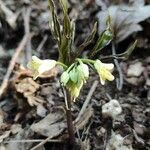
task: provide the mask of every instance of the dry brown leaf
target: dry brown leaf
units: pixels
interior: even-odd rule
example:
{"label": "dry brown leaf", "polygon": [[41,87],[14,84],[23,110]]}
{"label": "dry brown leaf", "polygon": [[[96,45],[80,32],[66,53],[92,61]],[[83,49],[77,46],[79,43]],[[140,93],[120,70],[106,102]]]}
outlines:
{"label": "dry brown leaf", "polygon": [[28,70],[27,70],[21,66],[18,66],[17,71],[16,69],[15,74],[13,80],[13,88],[14,86],[16,93],[17,91],[17,95],[19,93],[23,94],[24,98],[26,98],[29,105],[32,106],[39,106],[37,105],[42,104],[45,102],[42,99],[35,96],[35,93],[39,90],[40,86],[37,82],[33,80],[31,76],[31,72]]}

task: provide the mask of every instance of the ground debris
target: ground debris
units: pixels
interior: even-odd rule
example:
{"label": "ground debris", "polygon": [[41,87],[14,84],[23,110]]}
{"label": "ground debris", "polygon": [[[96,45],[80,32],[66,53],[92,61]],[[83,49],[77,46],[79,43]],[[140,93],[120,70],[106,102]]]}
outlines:
{"label": "ground debris", "polygon": [[106,147],[106,150],[115,150],[113,149],[118,150],[133,150],[132,146],[130,145],[124,145],[124,138],[119,134],[114,133],[116,132],[112,132],[111,138],[108,143]]}
{"label": "ground debris", "polygon": [[31,130],[40,135],[43,135],[44,136],[53,138],[60,135],[66,128],[66,124],[63,119],[63,113],[58,110],[58,112],[48,114],[45,118],[40,121],[36,123],[31,126]]}

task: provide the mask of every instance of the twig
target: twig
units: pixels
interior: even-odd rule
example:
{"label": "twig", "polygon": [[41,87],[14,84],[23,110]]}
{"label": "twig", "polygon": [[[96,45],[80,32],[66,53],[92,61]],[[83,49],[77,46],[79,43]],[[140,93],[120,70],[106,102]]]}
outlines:
{"label": "twig", "polygon": [[35,51],[40,52],[45,43],[48,38],[48,36],[46,34],[43,39],[37,48],[37,50]]}
{"label": "twig", "polygon": [[19,12],[15,13],[8,8],[5,3],[1,0],[0,1],[0,10],[5,14],[6,20],[10,26],[14,29],[16,28],[16,21],[18,17],[19,13],[17,13]]}
{"label": "twig", "polygon": [[[31,142],[35,143],[34,142],[36,143],[45,141],[45,140],[40,139],[37,139],[33,140],[13,140],[2,142],[5,143],[33,143]],[[50,140],[49,140],[46,142],[51,142],[54,143],[52,142],[59,143],[64,142],[62,140],[52,139]]]}
{"label": "twig", "polygon": [[84,103],[79,113],[77,118],[76,118],[75,122],[78,122],[86,109],[86,108],[88,105],[94,92],[95,91],[98,84],[98,83],[97,79],[96,82],[95,80],[90,90]]}
{"label": "twig", "polygon": [[[117,59],[115,57],[114,62],[116,67],[119,75],[119,81],[117,82],[117,86],[118,90],[120,90],[121,92],[123,85],[123,74],[119,63]],[[112,44],[112,55],[116,55],[115,43],[113,41]]]}
{"label": "twig", "polygon": [[[14,68],[16,62],[20,54],[23,50],[24,49],[29,37],[30,37],[29,33],[25,33],[25,34],[22,40],[19,44],[19,45],[16,49],[14,54],[10,62],[6,75],[5,75],[2,83],[0,89],[0,98],[2,97],[6,90],[7,89],[10,76]],[[28,19],[24,19],[24,24],[28,24],[26,21],[28,21]],[[27,14],[26,17],[28,17]],[[26,25],[25,26],[26,29]]]}
{"label": "twig", "polygon": [[[25,30],[25,34],[30,34],[30,15],[32,10],[31,7],[26,8],[28,9],[24,8],[23,11],[24,25]],[[31,35],[27,42],[25,50],[25,64],[31,60],[32,53],[31,44]]]}
{"label": "twig", "polygon": [[49,142],[52,137],[50,136],[44,140],[32,148],[30,149],[32,150],[36,150],[37,149],[46,143]]}

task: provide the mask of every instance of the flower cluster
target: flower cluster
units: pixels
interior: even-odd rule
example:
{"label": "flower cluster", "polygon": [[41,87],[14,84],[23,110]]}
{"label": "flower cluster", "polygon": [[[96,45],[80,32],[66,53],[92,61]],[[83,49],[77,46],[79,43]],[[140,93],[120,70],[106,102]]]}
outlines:
{"label": "flower cluster", "polygon": [[106,81],[106,80],[111,81],[115,80],[114,79],[114,76],[111,74],[113,70],[114,66],[112,63],[103,63],[99,60],[98,59],[94,61],[93,60],[85,59],[76,59],[76,60],[72,65],[68,67],[61,63],[54,60],[48,60],[50,59],[42,60],[35,56],[33,56],[32,59],[32,61],[28,63],[28,68],[32,71],[33,75],[34,80],[35,79],[39,76],[46,72],[51,70],[52,69],[58,64],[63,66],[65,70],[62,74],[60,80],[62,85],[66,87],[69,91],[72,99],[74,102],[79,95],[82,87],[89,77],[89,68],[87,64],[89,64],[90,63],[95,69],[99,75],[101,84],[104,85]]}
{"label": "flower cluster", "polygon": [[75,64],[74,64],[70,67],[64,72],[63,73],[61,76],[61,83],[68,88],[69,91],[71,95],[71,99],[72,98],[74,102],[75,100],[79,95],[80,93],[80,91],[84,83],[86,83],[87,78],[88,80],[89,74],[89,69],[87,65],[82,63],[81,61],[79,65]]}

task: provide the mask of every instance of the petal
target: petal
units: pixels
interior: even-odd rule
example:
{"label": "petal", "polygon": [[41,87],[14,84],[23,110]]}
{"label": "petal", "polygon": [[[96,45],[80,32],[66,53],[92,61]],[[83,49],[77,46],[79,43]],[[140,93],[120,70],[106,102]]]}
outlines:
{"label": "petal", "polygon": [[55,67],[56,65],[56,61],[54,60],[43,60],[41,65],[39,66],[38,70],[39,74],[43,74],[43,73],[48,71]]}
{"label": "petal", "polygon": [[88,78],[89,76],[89,69],[87,65],[86,64],[82,64],[82,71],[84,75],[85,78]]}
{"label": "petal", "polygon": [[101,62],[101,61],[97,59],[94,64],[95,69],[96,69],[98,72],[100,68],[102,63]]}
{"label": "petal", "polygon": [[40,74],[36,71],[35,71],[31,74],[33,75],[33,79],[36,80],[39,75]]}
{"label": "petal", "polygon": [[114,76],[110,73],[107,77],[107,80],[112,81],[114,80]]}
{"label": "petal", "polygon": [[112,75],[110,71],[105,69],[102,73],[101,71],[101,76],[106,79],[110,81],[113,81],[114,80],[114,76]]}
{"label": "petal", "polygon": [[32,56],[32,61],[34,61],[38,63],[41,63],[43,61],[36,56]]}
{"label": "petal", "polygon": [[88,65],[84,64],[80,64],[77,68],[79,72],[81,75],[82,76],[84,76],[82,77],[88,79],[89,75],[89,70]]}
{"label": "petal", "polygon": [[41,60],[37,57],[36,56],[32,56],[32,60],[27,64],[27,67],[32,70],[38,70],[38,69],[42,62],[42,60]]}
{"label": "petal", "polygon": [[102,85],[105,85],[105,79],[102,78],[102,76],[100,76],[100,81]]}
{"label": "petal", "polygon": [[50,69],[54,68],[56,65],[56,61],[55,60],[51,60],[45,59],[47,60],[43,60],[42,65],[48,66]]}
{"label": "petal", "polygon": [[65,87],[66,85],[69,80],[69,73],[66,71],[64,71],[61,76],[60,78],[61,82]]}
{"label": "petal", "polygon": [[109,64],[103,63],[103,66],[108,70],[113,70],[114,66],[114,64],[110,63]]}

